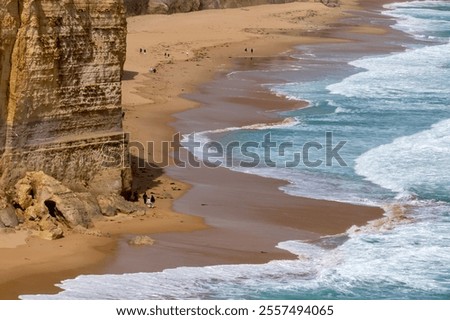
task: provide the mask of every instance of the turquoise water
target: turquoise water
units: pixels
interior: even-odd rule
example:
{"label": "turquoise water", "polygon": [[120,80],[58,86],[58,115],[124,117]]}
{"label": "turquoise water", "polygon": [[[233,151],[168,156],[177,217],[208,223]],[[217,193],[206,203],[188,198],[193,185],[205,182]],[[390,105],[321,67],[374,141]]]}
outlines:
{"label": "turquoise water", "polygon": [[[407,46],[403,52],[363,58],[349,62],[354,74],[343,79],[339,74],[327,75],[306,81],[302,80],[301,67],[292,66],[288,83],[264,85],[276,94],[310,102],[310,108],[286,112],[281,115],[289,120],[277,126],[262,126],[228,130],[222,141],[261,141],[268,132],[277,143],[292,142],[294,147],[282,156],[273,156],[278,167],[232,168],[254,174],[285,179],[288,184],[282,189],[289,194],[356,203],[379,205],[386,209],[386,219],[359,229],[353,227],[346,234],[322,239],[322,243],[341,243],[332,249],[320,244],[310,244],[292,240],[278,245],[298,255],[300,259],[292,261],[273,261],[264,265],[215,266],[202,268],[177,268],[162,272],[121,275],[81,276],[74,280],[67,280],[60,286],[66,291],[54,296],[28,296],[23,298],[88,299],[103,298],[120,299],[331,299],[450,299],[450,293],[450,8],[450,1],[416,1],[387,5],[385,14],[396,18],[395,27],[422,41]],[[310,141],[325,144],[325,132],[332,132],[334,146],[340,141],[346,141],[340,152],[346,167],[333,160],[332,166],[309,167],[302,164],[291,168],[285,168],[286,159]],[[293,55],[300,63],[307,58],[313,65],[320,66],[325,58],[314,55],[314,47]],[[312,150],[310,160],[324,159],[324,150]],[[400,218],[397,213],[408,207],[408,216]],[[263,149],[254,148],[254,152],[263,155]],[[205,132],[197,136],[204,139],[209,135]]]}

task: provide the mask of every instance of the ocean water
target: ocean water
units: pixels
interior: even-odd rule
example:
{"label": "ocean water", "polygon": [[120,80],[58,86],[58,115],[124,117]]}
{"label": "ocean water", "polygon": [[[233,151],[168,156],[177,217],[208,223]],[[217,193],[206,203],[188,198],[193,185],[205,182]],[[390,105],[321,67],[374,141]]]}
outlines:
{"label": "ocean water", "polygon": [[[238,128],[227,128],[197,134],[197,138],[206,142],[212,134],[220,137],[222,143],[233,141],[262,141],[269,132],[276,143],[289,142],[293,145],[282,154],[274,152],[270,158],[278,164],[275,168],[262,164],[252,168],[233,167],[234,170],[287,180],[283,191],[292,195],[354,203],[379,205],[386,209],[386,217],[360,228],[350,228],[346,234],[322,238],[318,243],[306,243],[294,240],[280,243],[279,247],[298,255],[298,260],[276,261],[261,265],[236,265],[170,269],[162,272],[118,275],[81,276],[58,285],[64,290],[56,295],[22,296],[26,299],[450,299],[450,13],[450,1],[414,1],[387,5],[384,13],[396,19],[395,27],[420,41],[406,46],[403,52],[360,58],[348,63],[352,72],[344,77],[339,72],[305,80],[301,73],[307,59],[310,67],[321,67],[329,57],[315,56],[313,46],[292,55],[299,63],[283,71],[289,79],[288,83],[266,84],[266,88],[289,99],[307,100],[311,107],[282,113],[280,124],[263,124]],[[295,166],[288,167],[285,163],[312,141],[313,146],[308,154],[311,161],[322,160],[321,165],[305,165],[304,161]],[[339,153],[344,163],[332,159],[330,167],[326,165],[326,131],[332,134],[332,147],[345,142]],[[253,147],[253,152],[264,159],[264,149]],[[246,161],[248,157],[236,155],[235,161]]]}

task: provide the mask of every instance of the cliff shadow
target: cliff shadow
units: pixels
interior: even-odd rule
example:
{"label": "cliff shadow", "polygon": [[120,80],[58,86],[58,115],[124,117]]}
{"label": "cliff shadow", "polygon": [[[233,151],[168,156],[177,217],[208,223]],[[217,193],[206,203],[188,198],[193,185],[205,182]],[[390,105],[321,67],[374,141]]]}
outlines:
{"label": "cliff shadow", "polygon": [[163,175],[164,171],[163,168],[158,167],[156,164],[150,163],[140,157],[134,155],[130,155],[130,163],[132,174],[132,188],[133,192],[137,192],[140,194],[142,194],[148,190],[153,189],[162,184],[162,182],[158,179]]}
{"label": "cliff shadow", "polygon": [[122,76],[122,80],[133,80],[139,73],[134,71],[130,71],[124,70]]}

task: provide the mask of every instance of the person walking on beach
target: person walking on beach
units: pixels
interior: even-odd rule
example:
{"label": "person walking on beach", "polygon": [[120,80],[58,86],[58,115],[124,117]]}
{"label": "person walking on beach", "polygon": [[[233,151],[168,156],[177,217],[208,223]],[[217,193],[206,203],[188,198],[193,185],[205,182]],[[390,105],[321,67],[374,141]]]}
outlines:
{"label": "person walking on beach", "polygon": [[148,197],[146,193],[146,191],[143,196],[143,200],[144,204],[147,204]]}
{"label": "person walking on beach", "polygon": [[150,200],[150,205],[152,209],[153,207],[154,209],[156,200],[155,198],[153,194],[152,193]]}

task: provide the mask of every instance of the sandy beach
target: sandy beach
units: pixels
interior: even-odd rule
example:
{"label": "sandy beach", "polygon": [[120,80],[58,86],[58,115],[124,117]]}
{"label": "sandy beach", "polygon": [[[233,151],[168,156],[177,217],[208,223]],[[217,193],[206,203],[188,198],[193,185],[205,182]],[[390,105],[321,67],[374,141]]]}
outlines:
{"label": "sandy beach", "polygon": [[[161,167],[158,163],[171,161],[161,146],[163,141],[171,141],[176,132],[188,133],[194,131],[280,121],[272,111],[299,108],[306,104],[299,102],[287,101],[265,92],[251,92],[236,99],[228,90],[220,90],[221,77],[232,69],[252,68],[300,44],[360,41],[367,35],[380,35],[388,32],[386,27],[347,24],[340,19],[351,16],[351,11],[360,9],[355,1],[344,1],[340,8],[329,8],[316,2],[301,2],[279,5],[269,5],[236,9],[202,11],[187,14],[142,16],[128,18],[128,50],[123,81],[124,130],[130,135],[135,190],[153,192],[157,199],[156,208],[150,209],[142,216],[119,216],[95,222],[95,231],[90,234],[71,234],[60,240],[48,241],[31,236],[27,231],[0,234],[0,255],[8,258],[0,261],[0,299],[15,299],[21,294],[50,293],[59,291],[53,284],[83,274],[94,274],[157,271],[172,267],[240,263],[263,263],[271,260],[294,258],[290,253],[275,248],[279,242],[292,239],[315,240],[324,235],[343,233],[352,226],[382,217],[383,209],[288,196],[278,189],[286,182],[237,173],[222,168],[208,169]],[[156,241],[153,246],[135,247],[127,244],[132,235],[149,235]],[[387,47],[374,43],[366,52],[387,51]],[[138,159],[153,165],[137,168]],[[367,8],[382,5],[376,1],[369,1]]]}

